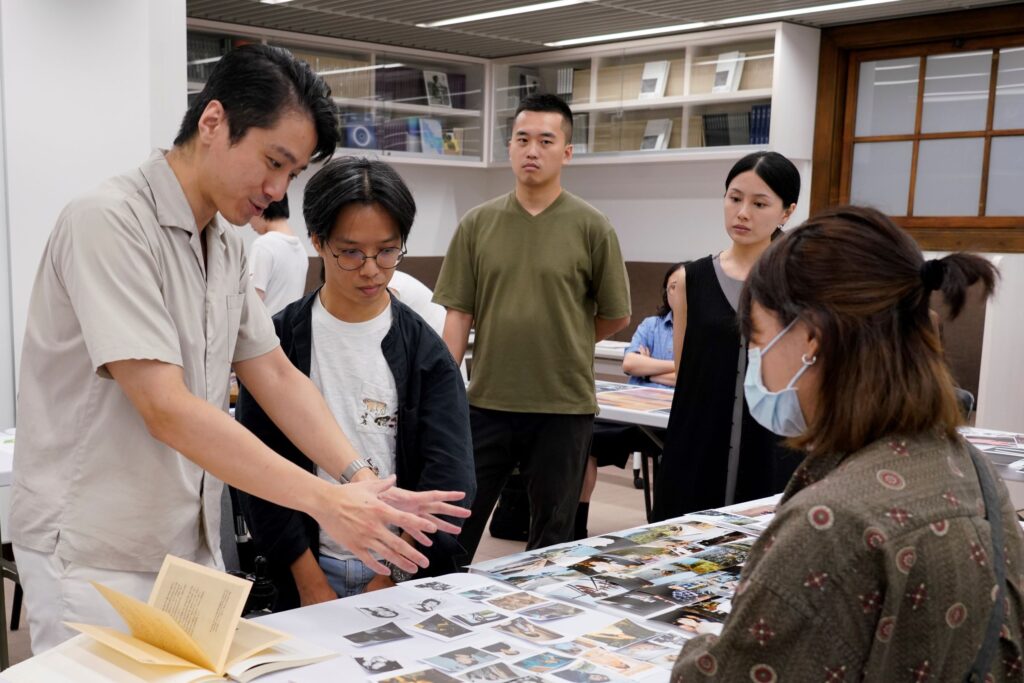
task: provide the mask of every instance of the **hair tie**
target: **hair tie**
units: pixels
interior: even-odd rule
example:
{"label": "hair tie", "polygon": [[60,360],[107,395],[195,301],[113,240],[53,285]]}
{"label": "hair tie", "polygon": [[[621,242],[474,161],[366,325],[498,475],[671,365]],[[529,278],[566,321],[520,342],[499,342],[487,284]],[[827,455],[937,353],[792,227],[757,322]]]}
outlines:
{"label": "hair tie", "polygon": [[944,261],[936,259],[932,259],[924,262],[920,270],[921,278],[926,292],[940,290],[945,278],[947,265]]}

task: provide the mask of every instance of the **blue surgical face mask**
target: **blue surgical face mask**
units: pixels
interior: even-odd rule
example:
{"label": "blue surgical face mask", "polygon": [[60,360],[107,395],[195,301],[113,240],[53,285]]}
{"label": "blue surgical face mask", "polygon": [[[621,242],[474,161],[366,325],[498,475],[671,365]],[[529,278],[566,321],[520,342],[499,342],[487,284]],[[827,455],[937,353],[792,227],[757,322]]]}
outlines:
{"label": "blue surgical face mask", "polygon": [[816,362],[816,357],[802,356],[803,366],[796,373],[784,389],[774,392],[769,391],[763,383],[761,358],[797,323],[795,319],[762,348],[748,348],[748,362],[744,384],[744,393],[751,416],[761,425],[770,431],[781,436],[792,437],[801,435],[806,429],[806,422],[798,400],[797,391],[794,385],[807,369]]}

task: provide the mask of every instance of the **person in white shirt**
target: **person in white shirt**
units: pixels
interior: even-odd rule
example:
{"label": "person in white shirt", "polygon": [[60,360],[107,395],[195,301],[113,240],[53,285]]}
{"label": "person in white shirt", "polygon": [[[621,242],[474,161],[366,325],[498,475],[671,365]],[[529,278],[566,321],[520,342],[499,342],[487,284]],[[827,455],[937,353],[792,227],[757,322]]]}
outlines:
{"label": "person in white shirt", "polygon": [[287,194],[282,200],[269,204],[261,215],[254,216],[250,221],[250,226],[260,236],[253,242],[250,252],[250,272],[253,286],[272,316],[304,294],[308,267],[308,255],[299,238],[294,235],[288,224],[289,210]]}

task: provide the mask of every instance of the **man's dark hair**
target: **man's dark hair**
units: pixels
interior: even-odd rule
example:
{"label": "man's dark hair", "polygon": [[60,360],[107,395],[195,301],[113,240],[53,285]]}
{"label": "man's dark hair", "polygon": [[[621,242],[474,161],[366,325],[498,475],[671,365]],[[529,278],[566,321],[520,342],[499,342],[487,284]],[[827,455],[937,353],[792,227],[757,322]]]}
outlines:
{"label": "man's dark hair", "polygon": [[303,212],[309,236],[316,236],[321,244],[326,244],[339,216],[346,207],[352,204],[379,205],[390,215],[397,225],[402,243],[406,242],[415,217],[416,205],[411,193],[399,174],[389,165],[381,161],[349,156],[332,160],[323,166],[308,182],[304,193]]}
{"label": "man's dark hair", "polygon": [[305,62],[298,60],[286,49],[262,45],[250,44],[233,49],[220,59],[203,88],[185,113],[174,143],[178,147],[189,142],[196,134],[202,113],[211,101],[218,100],[223,107],[228,121],[230,142],[236,145],[252,127],[267,129],[273,127],[284,113],[294,111],[307,113],[312,120],[318,138],[311,161],[318,161],[329,158],[337,147],[339,135],[337,109],[331,97],[330,87]]}
{"label": "man's dark hair", "polygon": [[529,95],[522,99],[515,111],[514,118],[518,118],[519,114],[524,111],[539,112],[551,112],[560,114],[563,119],[562,127],[566,137],[566,144],[571,143],[573,130],[573,114],[567,103],[561,98],[555,95],[538,93]]}
{"label": "man's dark hair", "polygon": [[270,221],[289,218],[290,214],[288,199],[287,194],[279,201],[270,203],[262,212],[262,218],[267,221]]}

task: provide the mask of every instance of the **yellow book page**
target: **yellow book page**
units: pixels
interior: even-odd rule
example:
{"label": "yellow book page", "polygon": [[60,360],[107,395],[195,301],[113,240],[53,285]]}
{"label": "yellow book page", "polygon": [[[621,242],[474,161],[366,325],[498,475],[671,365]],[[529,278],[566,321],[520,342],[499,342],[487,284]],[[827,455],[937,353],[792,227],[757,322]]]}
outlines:
{"label": "yellow book page", "polygon": [[223,674],[223,670],[218,670],[204,650],[177,623],[172,616],[134,598],[94,582],[96,588],[114,608],[126,623],[133,637],[219,674]]}
{"label": "yellow book page", "polygon": [[11,683],[209,683],[218,681],[224,683],[224,679],[197,667],[188,668],[143,664],[85,635],[79,635],[72,639],[3,671],[2,679]]}
{"label": "yellow book page", "polygon": [[196,668],[194,663],[158,648],[143,641],[112,628],[73,622],[63,622],[69,627],[87,635],[109,647],[142,664]]}
{"label": "yellow book page", "polygon": [[249,581],[177,557],[167,556],[150,595],[149,606],[170,616],[203,652],[212,664],[209,668],[223,675],[231,645],[251,586]]}
{"label": "yellow book page", "polygon": [[238,662],[261,652],[290,638],[287,634],[268,627],[257,624],[246,619],[240,619],[239,623],[227,657],[225,668],[229,668]]}

